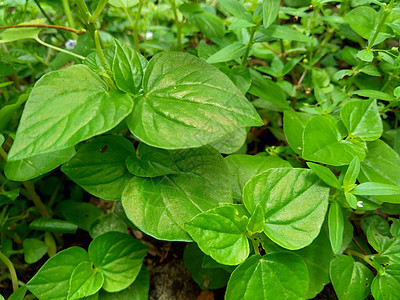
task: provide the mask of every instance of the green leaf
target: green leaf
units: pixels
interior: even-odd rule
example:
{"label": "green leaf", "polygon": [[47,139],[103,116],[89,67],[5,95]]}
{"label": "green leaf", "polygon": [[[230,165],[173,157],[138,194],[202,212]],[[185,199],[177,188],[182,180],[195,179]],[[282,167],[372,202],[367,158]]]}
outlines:
{"label": "green leaf", "polygon": [[[361,171],[357,179],[361,182],[376,182],[400,186],[400,156],[389,146],[381,140],[377,140],[368,144],[368,152],[365,160],[361,162]],[[400,203],[400,196],[376,196],[380,201],[394,203]]]}
{"label": "green leaf", "polygon": [[12,161],[7,161],[4,170],[6,176],[9,180],[18,181],[24,181],[29,180],[35,178],[52,170],[56,168],[60,165],[70,160],[76,153],[74,147],[64,149],[53,152],[42,154],[20,160]]}
{"label": "green leaf", "polygon": [[246,235],[246,228],[248,221],[247,213],[243,205],[228,205],[214,208],[196,216],[189,222],[184,225],[186,230],[204,253],[209,255],[219,263],[227,265],[237,265],[244,261],[248,256],[250,251],[248,241]]}
{"label": "green leaf", "polygon": [[66,299],[68,294],[71,275],[76,267],[83,262],[89,262],[88,254],[85,250],[79,247],[72,247],[58,253],[47,261],[27,284],[27,286],[30,292],[40,299],[46,299],[50,300],[55,299]]}
{"label": "green leaf", "polygon": [[235,269],[228,283],[225,297],[230,300],[239,299],[247,300],[248,299],[280,299],[284,300],[289,299],[305,299],[307,293],[309,280],[306,263],[298,256],[291,253],[273,253],[262,256],[258,255],[253,255]]}
{"label": "green leaf", "polygon": [[303,148],[303,134],[305,126],[312,116],[312,115],[304,113],[296,112],[292,110],[284,110],[283,126],[283,130],[289,145],[297,154],[301,155]]}
{"label": "green leaf", "polygon": [[306,125],[303,135],[303,150],[302,155],[304,159],[318,162],[335,166],[348,165],[356,155],[362,161],[365,157],[365,152],[362,146],[346,140],[342,140],[339,129],[335,123],[331,118],[321,115],[313,116]]}
{"label": "green leaf", "polygon": [[231,175],[230,176],[232,179],[232,186],[233,194],[234,198],[238,199],[242,199],[242,192],[244,187],[246,183],[256,175],[261,173],[267,170],[272,168],[291,167],[290,163],[278,157],[274,156],[254,156],[248,155],[236,154],[225,157],[225,161],[228,166]]}
{"label": "green leaf", "polygon": [[227,46],[218,51],[209,57],[206,61],[211,64],[230,61],[230,60],[234,60],[239,58],[245,54],[246,50],[246,45],[243,44],[239,42],[235,42]]}
{"label": "green leaf", "polygon": [[254,27],[257,25],[249,21],[242,19],[236,19],[229,25],[228,29],[231,30],[235,30],[245,28]]}
{"label": "green leaf", "polygon": [[44,242],[38,239],[34,238],[26,238],[28,239],[24,239],[23,243],[24,255],[24,259],[26,263],[31,264],[36,262],[39,260],[47,253],[48,247]]}
{"label": "green leaf", "polygon": [[371,283],[374,276],[370,270],[366,266],[359,262],[355,262],[353,258],[342,254],[335,257],[330,264],[330,275],[337,297],[342,300],[365,299],[369,295]]}
{"label": "green leaf", "polygon": [[230,273],[221,268],[204,268],[203,265],[204,258],[206,257],[199,247],[194,243],[188,243],[184,251],[183,256],[183,260],[194,281],[203,289],[216,289],[224,287],[227,283],[230,276]]}
{"label": "green leaf", "polygon": [[381,196],[391,196],[395,195],[399,196],[400,194],[400,186],[382,183],[370,182],[366,182],[358,185],[351,191],[355,195],[369,195],[376,196],[374,195]]}
{"label": "green leaf", "polygon": [[359,207],[363,207],[363,205],[358,203],[357,198],[356,196],[349,192],[344,192],[346,200],[347,201],[351,208],[356,209]]}
{"label": "green leaf", "polygon": [[358,157],[354,157],[349,166],[347,170],[343,179],[343,184],[344,188],[352,186],[356,183],[356,180],[359,174],[360,170],[360,161]]}
{"label": "green leaf", "polygon": [[123,8],[127,8],[132,7],[138,4],[139,2],[139,0],[109,0],[108,3],[113,6]]}
{"label": "green leaf", "polygon": [[29,96],[28,94],[21,94],[15,102],[7,105],[4,105],[0,110],[0,131],[4,130],[12,118],[16,111],[18,111],[22,105],[26,102]]}
{"label": "green leaf", "polygon": [[210,143],[210,145],[221,153],[225,154],[229,154],[237,152],[243,147],[246,141],[247,135],[247,131],[249,131],[245,128],[240,128],[229,134],[214,142]]}
{"label": "green leaf", "polygon": [[365,49],[364,50],[360,50],[357,54],[357,57],[363,61],[368,62],[372,62],[374,58],[373,52],[371,50]]}
{"label": "green leaf", "polygon": [[121,300],[141,300],[148,299],[149,291],[149,275],[146,266],[143,265],[137,277],[133,283],[127,288],[119,292],[115,293],[109,293],[102,289],[99,293],[98,300],[112,300],[116,299]]}
{"label": "green leaf", "polygon": [[[366,97],[381,100],[390,101],[394,101],[397,99],[395,98],[389,94],[380,91],[372,90],[357,90],[352,93],[362,97]],[[362,102],[366,102],[365,100]]]}
{"label": "green leaf", "polygon": [[263,173],[256,176],[245,185],[243,196],[243,201],[248,211],[253,214],[258,204],[262,205],[264,211],[265,223],[264,231],[268,237],[282,247],[292,250],[300,249],[310,244],[318,235],[326,214],[328,203],[329,188],[322,186],[318,178],[311,170],[301,169],[280,168],[278,169],[270,169]]}
{"label": "green leaf", "polygon": [[217,69],[200,59],[188,54],[167,52],[155,55],[150,61],[145,72],[143,86],[144,95],[136,98],[133,111],[127,121],[129,127],[133,134],[147,144],[156,147],[167,149],[188,148],[197,147],[211,143],[240,127],[263,125],[261,120],[254,108],[241,93],[228,77]]}
{"label": "green leaf", "polygon": [[280,7],[280,0],[263,0],[263,24],[265,28],[267,28],[272,24],[273,24],[278,16]]}
{"label": "green leaf", "polygon": [[118,232],[127,233],[127,229],[126,225],[123,221],[116,213],[112,212],[112,213],[107,214],[98,218],[91,224],[90,229],[89,231],[90,235],[93,239],[102,234],[110,231],[114,231]]}
{"label": "green leaf", "polygon": [[115,56],[114,56],[112,68],[117,87],[121,90],[127,93],[137,94],[142,86],[143,71],[140,58],[138,53],[132,48],[126,44],[122,43],[115,39],[114,41],[115,45]]}
{"label": "green leaf", "polygon": [[264,220],[264,214],[262,206],[260,205],[261,204],[257,205],[255,210],[250,218],[246,227],[248,235],[254,235],[254,234],[263,232],[263,229],[265,225]]}
{"label": "green leaf", "polygon": [[251,21],[251,17],[250,16],[247,12],[244,6],[237,0],[219,0],[218,3],[221,6],[231,14],[237,18],[240,19]]}
{"label": "green leaf", "polygon": [[338,253],[338,252],[341,247],[343,239],[344,225],[344,219],[342,209],[340,205],[337,201],[333,201],[329,209],[328,218],[329,233],[329,237],[332,248],[334,254]]}
{"label": "green leaf", "polygon": [[[43,28],[31,27],[21,27],[19,28],[10,28],[5,30],[0,33],[0,44],[26,39],[36,39]],[[37,20],[32,20],[28,22],[22,23],[19,25],[31,25],[38,24],[40,25],[45,23],[45,19],[35,19]]]}
{"label": "green leaf", "polygon": [[[13,293],[8,299],[9,300],[23,300],[25,299],[25,295],[27,291],[28,290],[26,285],[21,287],[20,287],[14,292]],[[1,296],[0,294],[0,298],[1,300]]]}
{"label": "green leaf", "polygon": [[365,39],[368,39],[371,35],[373,33],[378,13],[371,7],[361,6],[354,9],[347,13],[345,17],[345,21],[349,24],[353,31]]}
{"label": "green leaf", "polygon": [[341,189],[341,186],[339,181],[337,178],[329,168],[320,165],[315,163],[307,162],[307,166],[324,182],[329,186],[336,187],[334,188]]}
{"label": "green leaf", "polygon": [[373,296],[376,300],[380,300],[399,299],[400,297],[400,264],[391,264],[386,267],[383,274],[378,274],[374,279],[371,286],[371,291]]}
{"label": "green leaf", "polygon": [[67,163],[62,166],[61,170],[76,183],[90,193],[97,197],[107,200],[120,200],[122,192],[132,176],[126,167],[125,161],[128,156],[135,155],[135,149],[130,141],[120,136],[114,136],[110,135],[108,136],[98,137],[88,144],[79,149],[78,153]]}
{"label": "green leaf", "polygon": [[362,138],[366,141],[372,141],[378,139],[381,135],[383,131],[383,127],[382,122],[376,100],[357,100],[348,102],[341,108],[341,118],[344,124],[348,130],[350,135],[351,134]]}
{"label": "green leaf", "polygon": [[118,232],[107,232],[97,237],[90,243],[88,251],[89,252],[89,256],[95,266],[100,269],[100,270],[104,276],[104,283],[103,288],[109,292],[117,292],[123,290],[133,283],[142,267],[142,263],[148,249],[149,248],[129,235]]}
{"label": "green leaf", "polygon": [[1,133],[0,135],[0,148],[2,146],[5,140],[5,138]]}
{"label": "green leaf", "polygon": [[143,178],[133,177],[123,192],[122,203],[127,217],[142,231],[158,239],[169,240],[191,241],[190,237],[183,228],[184,224],[198,214],[223,204],[232,203],[231,181],[228,169],[221,155],[211,147],[205,147],[192,149],[171,151],[171,156],[180,171],[177,175],[169,175],[153,178]]}
{"label": "green leaf", "polygon": [[172,174],[178,174],[179,170],[172,157],[170,151],[161,149],[154,148],[143,143],[140,143],[137,150],[138,156],[134,155],[127,157],[126,161],[126,165],[129,172],[136,176],[141,177],[155,177]]}
{"label": "green leaf", "polygon": [[271,25],[267,28],[260,28],[259,33],[255,38],[255,42],[268,42],[272,40],[282,39],[285,40],[295,41],[307,43],[315,43],[315,39],[307,36],[299,32],[299,31],[288,26],[280,25]]}
{"label": "green leaf", "polygon": [[44,231],[49,232],[65,233],[69,233],[74,234],[76,231],[78,227],[76,225],[66,221],[57,219],[51,219],[39,218],[34,220],[30,223],[29,228],[36,230]]}
{"label": "green leaf", "polygon": [[76,65],[65,69],[51,72],[43,76],[35,85],[25,106],[15,140],[9,154],[9,161],[19,160],[37,155],[64,149],[71,147],[84,140],[107,131],[119,124],[131,111],[133,102],[130,97],[115,90],[109,90],[100,77],[84,65]]}
{"label": "green leaf", "polygon": [[76,267],[72,273],[70,281],[70,287],[68,293],[68,299],[80,299],[94,294],[100,290],[103,284],[104,280],[103,274],[98,270],[93,269],[91,262],[82,262]]}

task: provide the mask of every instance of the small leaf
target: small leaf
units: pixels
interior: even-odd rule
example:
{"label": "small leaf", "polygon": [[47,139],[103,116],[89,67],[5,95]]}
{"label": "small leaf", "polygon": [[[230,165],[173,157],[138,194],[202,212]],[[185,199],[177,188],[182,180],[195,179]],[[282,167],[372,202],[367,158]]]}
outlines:
{"label": "small leaf", "polygon": [[118,232],[107,232],[97,237],[90,243],[88,251],[89,252],[89,256],[95,266],[100,269],[100,270],[104,276],[104,283],[103,288],[109,292],[117,292],[124,289],[134,282],[142,267],[142,263],[148,249],[148,247],[136,240],[130,235]]}
{"label": "small leaf", "polygon": [[243,44],[238,42],[235,42],[223,48],[209,57],[206,61],[211,64],[230,61],[230,60],[234,60],[240,58],[245,53],[246,49],[246,45]]}
{"label": "small leaf", "polygon": [[383,196],[387,195],[389,196],[396,195],[400,195],[400,186],[388,184],[372,182],[365,182],[367,183],[362,183],[356,186],[352,191],[353,194],[358,195],[362,195]]}
{"label": "small leaf", "polygon": [[98,270],[94,270],[91,262],[82,262],[76,267],[72,273],[70,281],[70,287],[68,293],[68,299],[80,299],[94,294],[101,289],[103,284],[104,280],[103,274]]}
{"label": "small leaf", "polygon": [[357,57],[363,61],[368,62],[372,62],[374,58],[373,52],[371,50],[365,49],[364,50],[360,50],[357,54]]}
{"label": "small leaf", "polygon": [[209,255],[219,263],[227,265],[237,265],[246,259],[250,253],[249,244],[246,235],[246,227],[248,220],[245,209],[242,205],[230,205],[215,208],[198,215],[189,222],[185,224],[185,229],[191,236],[205,254]]}
{"label": "small leaf", "polygon": [[340,205],[337,201],[333,201],[329,209],[328,218],[329,234],[329,238],[331,243],[332,249],[335,254],[338,253],[339,250],[342,244],[343,239],[344,225],[344,219],[342,209]]}
{"label": "small leaf", "polygon": [[362,203],[359,203],[356,196],[349,192],[345,192],[345,196],[346,200],[350,206],[351,208],[356,209],[363,206]]}
{"label": "small leaf", "polygon": [[125,223],[123,221],[116,213],[112,212],[112,213],[107,214],[98,218],[91,224],[89,234],[90,232],[90,235],[93,239],[102,234],[110,231],[114,231],[118,232],[127,233],[127,227]]}
{"label": "small leaf", "polygon": [[360,171],[360,161],[358,157],[356,155],[351,162],[347,170],[343,179],[343,184],[344,188],[349,187],[355,184]]}
{"label": "small leaf", "polygon": [[329,186],[336,187],[334,188],[341,189],[341,186],[339,181],[337,178],[329,168],[320,165],[315,163],[307,162],[307,166],[323,181]]}
{"label": "small leaf", "polygon": [[278,15],[280,7],[280,0],[263,0],[263,24],[265,28],[268,28],[276,19]]}
{"label": "small leaf", "polygon": [[263,232],[263,229],[265,225],[264,222],[264,214],[263,209],[261,205],[257,205],[257,206],[246,227],[248,234],[252,235],[254,234]]}
{"label": "small leaf", "polygon": [[28,239],[24,239],[23,243],[24,255],[24,259],[26,263],[31,264],[36,262],[39,260],[47,253],[48,247],[44,242],[38,239],[32,238],[26,238]]}
{"label": "small leaf", "polygon": [[378,274],[374,279],[371,286],[371,290],[373,297],[377,300],[381,300],[400,299],[400,264],[391,264],[386,267],[383,274]]}
{"label": "small leaf", "polygon": [[74,234],[78,228],[77,225],[71,223],[63,220],[55,219],[51,219],[40,218],[36,219],[30,223],[29,228],[36,230],[44,231],[49,232],[65,233],[69,233]]}

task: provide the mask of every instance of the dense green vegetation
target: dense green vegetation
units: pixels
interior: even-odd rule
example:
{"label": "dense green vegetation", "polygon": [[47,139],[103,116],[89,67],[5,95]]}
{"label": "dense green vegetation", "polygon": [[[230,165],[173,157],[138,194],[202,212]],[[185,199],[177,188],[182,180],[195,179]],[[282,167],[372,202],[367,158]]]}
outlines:
{"label": "dense green vegetation", "polygon": [[185,247],[184,251],[170,254],[173,259],[182,260],[200,289],[219,290],[228,299],[313,299],[331,285],[338,299],[400,299],[400,95],[400,5],[393,0],[248,0],[105,0],[95,1],[73,0],[7,0],[0,2],[0,220],[0,299],[148,299],[150,287],[148,267],[153,264],[163,264],[164,256],[155,262],[160,245],[167,243]]}

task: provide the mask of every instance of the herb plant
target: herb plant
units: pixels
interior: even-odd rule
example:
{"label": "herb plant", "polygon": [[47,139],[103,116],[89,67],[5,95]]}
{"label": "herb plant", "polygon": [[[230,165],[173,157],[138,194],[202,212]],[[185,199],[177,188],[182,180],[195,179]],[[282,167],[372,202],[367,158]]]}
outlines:
{"label": "herb plant", "polygon": [[375,300],[400,299],[400,111],[400,55],[399,51],[400,5],[393,0],[249,0],[188,1],[174,0],[27,1],[10,0],[0,3],[0,47],[0,221],[0,283],[2,298],[15,299],[147,299],[149,292],[149,243],[142,239],[144,235],[157,241],[185,242],[183,260],[193,279],[201,289],[222,289],[226,299],[312,299],[331,285],[338,299],[364,299],[372,296]]}

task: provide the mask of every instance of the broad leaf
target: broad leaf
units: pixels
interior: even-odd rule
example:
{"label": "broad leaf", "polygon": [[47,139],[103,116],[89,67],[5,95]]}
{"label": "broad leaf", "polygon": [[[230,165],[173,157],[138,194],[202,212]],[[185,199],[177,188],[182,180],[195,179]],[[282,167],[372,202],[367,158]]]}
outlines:
{"label": "broad leaf", "polygon": [[274,156],[255,156],[238,154],[236,155],[231,155],[226,157],[225,160],[229,168],[231,174],[233,195],[237,199],[241,199],[243,189],[246,183],[256,175],[261,173],[267,170],[272,168],[291,167],[290,163],[278,157]]}
{"label": "broad leaf", "polygon": [[236,265],[241,263],[248,257],[250,250],[248,240],[246,236],[246,227],[249,220],[245,209],[243,205],[230,205],[215,208],[198,215],[185,225],[186,230],[205,254],[209,255],[219,263],[227,265]]}
{"label": "broad leaf", "polygon": [[68,299],[80,299],[94,294],[99,291],[102,286],[104,282],[104,278],[102,273],[97,269],[93,269],[91,262],[83,262],[77,266],[72,273],[70,281],[70,287],[68,293]]}
{"label": "broad leaf", "polygon": [[133,134],[147,144],[161,148],[172,149],[197,147],[211,143],[241,127],[263,125],[254,108],[241,93],[228,77],[217,69],[200,59],[188,54],[187,53],[159,53],[150,60],[144,75],[143,88],[144,94],[136,98],[133,111],[127,121],[129,127]]}
{"label": "broad leaf", "polygon": [[271,169],[261,174],[256,176],[245,185],[243,201],[248,211],[252,214],[259,203],[264,209],[265,224],[264,231],[268,237],[281,246],[288,249],[293,250],[300,249],[310,244],[318,235],[326,214],[328,203],[329,188],[323,186],[318,178],[311,170],[301,169],[279,168],[281,169]]}
{"label": "broad leaf", "polygon": [[372,141],[378,139],[381,135],[383,131],[383,127],[379,111],[376,100],[357,100],[348,102],[342,107],[341,112],[341,118],[344,124],[348,130],[350,134],[360,137],[367,141]]}
{"label": "broad leaf", "polygon": [[371,286],[371,290],[372,294],[376,300],[383,300],[400,299],[400,264],[393,264],[386,267],[383,274],[378,274],[374,279]]}
{"label": "broad leaf", "polygon": [[149,248],[129,235],[119,232],[107,232],[97,237],[90,243],[88,251],[90,259],[97,268],[99,268],[104,276],[104,283],[103,288],[109,292],[117,292],[126,288],[133,283],[139,272],[142,267],[142,263],[148,249]]}
{"label": "broad leaf", "polygon": [[369,295],[371,283],[374,276],[370,270],[363,264],[359,262],[355,262],[352,257],[345,255],[338,255],[330,262],[330,274],[333,286],[338,297],[341,300],[365,299]]}
{"label": "broad leaf", "polygon": [[9,154],[9,160],[13,161],[68,148],[84,140],[107,131],[119,124],[131,111],[134,102],[130,97],[115,90],[109,90],[100,77],[84,65],[76,65],[62,70],[54,71],[43,76],[35,85],[26,104],[20,123],[14,143]]}
{"label": "broad leaf", "polygon": [[290,110],[285,110],[284,115],[283,124],[283,128],[287,141],[289,145],[297,154],[301,155],[303,148],[303,132],[306,125],[312,116],[312,115],[304,113],[297,112]]}
{"label": "broad leaf", "polygon": [[305,299],[307,293],[309,280],[306,263],[298,256],[291,253],[273,253],[262,256],[258,255],[253,255],[235,269],[228,283],[225,297],[230,300],[275,299],[280,299],[284,300],[291,299]]}
{"label": "broad leaf", "polygon": [[263,24],[265,28],[269,27],[275,20],[278,16],[279,11],[280,7],[280,0],[263,0]]}
{"label": "broad leaf", "polygon": [[55,299],[66,299],[67,297],[70,285],[70,278],[75,268],[83,262],[88,262],[89,260],[87,252],[83,249],[79,247],[72,247],[58,253],[47,261],[27,284],[27,286],[30,292],[40,299],[46,299],[50,300]]}
{"label": "broad leaf", "polygon": [[341,247],[343,239],[344,225],[344,219],[342,209],[340,205],[337,201],[333,201],[329,209],[328,218],[329,233],[329,237],[333,252],[336,254],[339,250]]}
{"label": "broad leaf", "polygon": [[176,240],[191,241],[190,237],[183,228],[184,224],[198,214],[220,205],[232,202],[231,183],[227,166],[220,154],[210,147],[171,151],[171,156],[179,170],[179,174],[150,178],[133,177],[123,192],[122,203],[127,217],[139,228],[146,233],[159,239],[168,240]]}
{"label": "broad leaf", "polygon": [[229,154],[234,153],[240,150],[244,145],[246,141],[247,136],[247,132],[246,128],[238,128],[238,129],[214,142],[213,142],[209,144],[221,153],[225,154]]}
{"label": "broad leaf", "polygon": [[303,134],[303,150],[302,155],[304,159],[318,162],[335,166],[348,165],[353,160],[354,156],[358,156],[361,162],[365,157],[365,152],[362,146],[342,139],[339,129],[335,123],[331,118],[320,115],[312,117],[306,125]]}
{"label": "broad leaf", "polygon": [[61,170],[75,182],[87,191],[95,196],[108,200],[120,200],[122,192],[126,185],[132,177],[125,165],[126,158],[135,154],[135,149],[130,141],[120,136],[110,136],[97,137],[90,143],[79,149],[78,153],[69,162],[62,166]]}
{"label": "broad leaf", "polygon": [[115,231],[125,233],[127,233],[127,227],[125,223],[123,221],[116,213],[113,212],[106,215],[102,216],[98,218],[91,224],[90,229],[89,231],[90,235],[93,239],[102,234],[111,231]]}
{"label": "broad leaf", "polygon": [[38,239],[34,238],[26,238],[28,239],[24,239],[23,243],[24,255],[24,259],[26,263],[31,264],[36,262],[39,260],[47,253],[48,247],[44,242]]}

